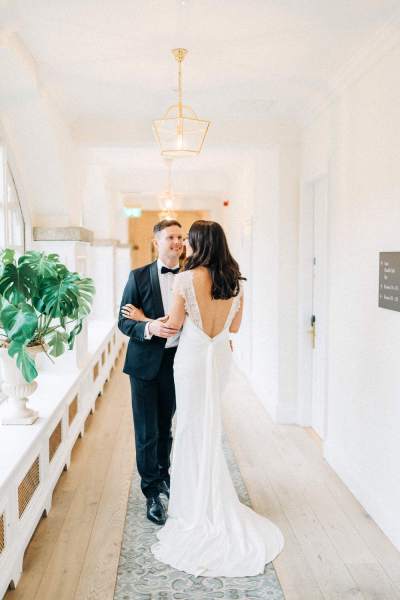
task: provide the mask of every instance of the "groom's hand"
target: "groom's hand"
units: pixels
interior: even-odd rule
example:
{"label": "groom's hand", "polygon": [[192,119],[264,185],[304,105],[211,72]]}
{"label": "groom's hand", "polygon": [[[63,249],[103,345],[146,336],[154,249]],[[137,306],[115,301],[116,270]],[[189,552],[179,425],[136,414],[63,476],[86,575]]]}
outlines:
{"label": "groom's hand", "polygon": [[158,337],[164,338],[168,338],[173,336],[178,333],[179,329],[174,328],[166,326],[163,320],[169,317],[160,317],[162,318],[149,322],[149,333]]}

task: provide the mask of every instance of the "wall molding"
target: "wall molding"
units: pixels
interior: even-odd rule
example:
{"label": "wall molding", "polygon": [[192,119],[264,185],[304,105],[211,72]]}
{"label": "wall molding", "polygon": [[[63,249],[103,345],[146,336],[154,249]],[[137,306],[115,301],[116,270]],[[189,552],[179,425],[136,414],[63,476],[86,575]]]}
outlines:
{"label": "wall molding", "polygon": [[33,241],[78,241],[91,243],[93,240],[93,232],[90,230],[80,226],[60,227],[41,227],[37,226],[33,228]]}

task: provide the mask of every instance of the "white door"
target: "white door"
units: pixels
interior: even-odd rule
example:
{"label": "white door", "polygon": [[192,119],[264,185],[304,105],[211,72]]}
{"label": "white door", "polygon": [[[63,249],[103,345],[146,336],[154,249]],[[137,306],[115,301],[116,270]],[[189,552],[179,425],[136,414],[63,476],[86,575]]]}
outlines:
{"label": "white door", "polygon": [[311,425],[323,440],[326,434],[326,380],[327,316],[327,271],[328,267],[327,252],[327,224],[328,196],[327,179],[323,178],[316,181],[313,185],[313,267],[312,312],[310,316],[310,329],[314,328],[314,332],[311,331],[311,342],[313,346],[312,373],[312,392]]}

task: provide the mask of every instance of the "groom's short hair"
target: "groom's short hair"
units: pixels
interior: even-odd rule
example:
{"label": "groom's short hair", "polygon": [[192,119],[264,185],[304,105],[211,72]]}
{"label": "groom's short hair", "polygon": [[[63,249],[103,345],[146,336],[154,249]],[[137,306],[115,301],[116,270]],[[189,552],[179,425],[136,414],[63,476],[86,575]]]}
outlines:
{"label": "groom's short hair", "polygon": [[155,224],[153,228],[153,233],[155,237],[159,233],[164,229],[171,226],[177,226],[181,228],[183,226],[177,220],[173,219],[164,219],[159,222]]}

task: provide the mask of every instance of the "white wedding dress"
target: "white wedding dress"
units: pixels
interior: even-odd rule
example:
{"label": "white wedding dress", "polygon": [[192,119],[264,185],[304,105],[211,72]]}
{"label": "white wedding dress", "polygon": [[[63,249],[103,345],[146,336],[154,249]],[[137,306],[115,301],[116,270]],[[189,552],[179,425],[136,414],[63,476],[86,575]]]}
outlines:
{"label": "white wedding dress", "polygon": [[202,321],[193,283],[193,271],[185,271],[175,276],[175,290],[184,297],[186,314],[174,365],[177,409],[176,414],[176,428],[172,452],[170,498],[166,524],[156,533],[159,541],[151,546],[151,551],[158,560],[175,568],[196,576],[216,577],[221,576],[233,577],[257,575],[264,572],[264,567],[281,552],[284,542],[283,535],[276,525],[240,502],[233,484],[226,462],[222,446],[221,398],[229,378],[233,363],[228,336],[230,325],[239,308],[241,293],[233,299],[224,328],[212,339],[203,330]]}

